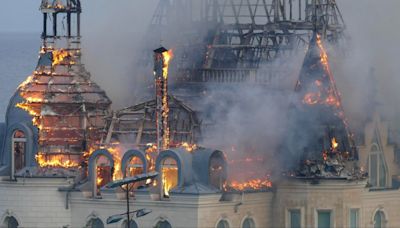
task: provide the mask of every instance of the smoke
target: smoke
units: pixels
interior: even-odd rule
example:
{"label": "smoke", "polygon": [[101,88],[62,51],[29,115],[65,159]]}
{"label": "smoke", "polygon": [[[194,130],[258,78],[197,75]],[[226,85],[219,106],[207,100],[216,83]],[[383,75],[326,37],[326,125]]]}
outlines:
{"label": "smoke", "polygon": [[400,7],[400,1],[395,0],[379,1],[370,0],[356,1],[337,0],[337,3],[342,13],[347,26],[346,33],[349,38],[347,42],[344,58],[330,58],[334,64],[334,72],[339,89],[342,93],[343,102],[346,113],[349,118],[350,123],[353,127],[360,128],[364,125],[363,121],[373,113],[374,99],[379,103],[378,108],[379,112],[387,118],[393,120],[400,110],[399,88],[400,84],[398,57],[400,50],[399,42],[400,38],[400,31],[394,27],[394,22],[399,21],[398,10]]}
{"label": "smoke", "polygon": [[140,80],[144,77],[151,77],[151,71],[147,72],[143,72],[142,68],[137,65],[138,59],[142,56],[141,47],[145,34],[149,26],[158,1],[156,0],[141,0],[137,1],[125,0],[112,1],[102,0],[89,0],[83,1],[82,28],[82,33],[83,39],[82,46],[84,55],[83,58],[87,68],[92,75],[92,79],[104,89],[113,102],[113,108],[117,109],[137,103],[142,98],[146,91],[146,85]]}
{"label": "smoke", "polygon": [[[400,6],[400,2],[396,0],[388,0],[383,3],[375,0],[354,1],[336,0],[347,25],[346,33],[347,37],[344,48],[332,47],[328,48],[333,72],[338,88],[341,93],[345,112],[353,128],[362,130],[365,121],[372,113],[372,100],[376,99],[381,105],[382,114],[388,117],[394,117],[400,110],[398,89],[400,85],[398,74],[400,67],[398,60],[400,31],[394,28],[393,22],[398,21],[397,10]],[[211,129],[205,132],[204,146],[222,149],[232,158],[246,156],[270,159],[269,166],[274,163],[273,157],[284,137],[287,119],[287,108],[290,102],[290,96],[300,71],[304,53],[300,53],[291,59],[283,58],[278,61],[281,66],[288,69],[287,75],[283,75],[278,83],[273,81],[275,90],[268,88],[245,85],[221,86],[217,89],[212,84],[208,85],[207,94],[200,105],[207,108],[212,119],[216,120]],[[143,53],[138,50],[146,44],[142,42],[158,0],[145,0],[137,1],[121,0],[117,3],[104,0],[89,0],[84,2],[83,34],[84,38],[83,45],[87,67],[93,76],[93,80],[102,86],[114,102],[114,108],[135,104],[146,94],[147,86],[142,79],[151,76],[151,71],[143,71],[143,67],[135,65]],[[177,24],[170,33],[161,34],[160,42],[168,48],[174,48],[174,39],[180,35],[183,29]],[[374,71],[374,78],[370,75]],[[266,65],[265,70],[270,68]]]}
{"label": "smoke", "polygon": [[[203,133],[204,140],[203,144],[208,147],[217,148],[223,151],[227,154],[229,160],[242,160],[247,158],[252,160],[251,165],[245,169],[253,177],[259,177],[268,171],[278,170],[278,163],[276,155],[281,145],[287,126],[287,111],[299,72],[302,65],[304,55],[303,51],[290,57],[283,57],[276,60],[273,66],[287,69],[281,76],[275,78],[264,85],[246,84],[214,84],[210,83],[207,88],[207,94],[203,99],[202,107],[210,113],[205,114],[214,121]],[[234,161],[234,165],[230,166],[230,175],[243,174],[245,170],[236,170],[238,163]],[[261,72],[271,70],[271,65],[266,65],[261,67],[258,77],[264,77],[269,77]],[[273,167],[275,163],[277,167]]]}

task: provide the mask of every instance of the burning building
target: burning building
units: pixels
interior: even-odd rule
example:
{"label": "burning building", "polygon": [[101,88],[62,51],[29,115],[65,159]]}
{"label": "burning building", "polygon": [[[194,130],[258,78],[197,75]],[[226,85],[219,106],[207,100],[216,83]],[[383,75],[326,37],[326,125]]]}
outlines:
{"label": "burning building", "polygon": [[[28,79],[19,86],[9,105],[5,123],[0,123],[0,212],[2,225],[10,227],[245,227],[398,227],[400,222],[397,218],[399,188],[398,137],[377,114],[366,126],[363,142],[358,144],[350,130],[324,44],[339,41],[345,26],[336,2],[331,0],[222,1],[161,1],[153,20],[153,32],[161,32],[173,22],[190,32],[175,39],[174,52],[161,47],[153,51],[153,69],[147,69],[147,80],[152,81],[149,91],[152,98],[138,104],[115,111],[110,110],[111,102],[104,91],[92,81],[81,60],[80,27],[81,4],[79,0],[43,0],[41,6],[43,17],[42,44],[36,69]],[[245,83],[251,90],[259,86],[264,90],[270,90],[273,79],[283,76],[285,67],[275,61],[302,47],[308,47],[288,111],[289,124],[279,146],[270,158],[260,156],[251,149],[245,153],[231,145],[231,151],[239,153],[242,158],[233,158],[228,151],[203,147],[217,134],[212,134],[228,115],[229,109],[223,110],[225,115],[214,115],[218,104],[232,105],[236,100],[217,95],[230,91],[239,97],[236,88]],[[135,209],[145,208],[153,211],[146,216],[123,221],[114,225],[104,224],[110,216],[124,211],[128,198]],[[144,180],[133,184],[128,191],[120,187],[108,188],[106,184],[119,179],[148,173],[156,171],[160,174],[154,181]],[[272,157],[280,157],[285,175],[270,172],[266,166],[278,161]],[[171,10],[178,14],[178,19],[164,15]],[[204,103],[204,98],[216,96],[212,103]]]}
{"label": "burning building", "polygon": [[295,95],[289,115],[288,140],[285,144],[287,152],[295,161],[293,164],[298,170],[294,175],[308,177],[332,177],[351,176],[355,174],[357,168],[351,162],[355,163],[358,159],[358,154],[353,137],[348,125],[341,102],[341,98],[336,86],[331,68],[330,69],[329,60],[320,35],[315,32],[309,46],[295,89]]}

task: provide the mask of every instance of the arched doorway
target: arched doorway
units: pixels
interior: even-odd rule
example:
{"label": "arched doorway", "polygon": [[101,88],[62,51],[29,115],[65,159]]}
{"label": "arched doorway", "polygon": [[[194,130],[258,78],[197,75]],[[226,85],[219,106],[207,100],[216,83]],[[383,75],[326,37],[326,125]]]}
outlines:
{"label": "arched doorway", "polygon": [[24,132],[20,130],[15,130],[12,136],[12,178],[13,178],[16,172],[17,172],[26,166],[26,158],[25,160],[26,146],[27,140],[26,136]]}
{"label": "arched doorway", "polygon": [[3,223],[3,226],[1,227],[8,228],[17,228],[19,227],[19,223],[18,222],[13,216],[8,216],[10,217],[6,217]]}

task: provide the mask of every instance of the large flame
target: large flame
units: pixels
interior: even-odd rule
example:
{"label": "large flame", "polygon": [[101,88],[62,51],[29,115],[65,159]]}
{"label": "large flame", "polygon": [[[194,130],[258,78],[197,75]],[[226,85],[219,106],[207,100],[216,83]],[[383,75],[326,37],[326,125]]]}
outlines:
{"label": "large flame", "polygon": [[173,56],[173,51],[171,50],[167,51],[166,51],[162,53],[164,61],[163,70],[163,76],[166,80],[168,77],[169,64],[172,59],[174,55]]}
{"label": "large flame", "polygon": [[242,182],[234,180],[224,184],[224,189],[227,190],[232,189],[237,191],[241,191],[256,190],[268,189],[272,187],[272,182],[268,179],[254,178],[256,179],[247,180]]}
{"label": "large flame", "polygon": [[162,170],[162,176],[163,192],[164,196],[165,196],[169,197],[169,193],[171,189],[177,186],[178,182],[178,168],[176,167],[163,167]]}
{"label": "large flame", "polygon": [[163,57],[163,77],[165,81],[164,80],[162,91],[163,89],[162,106],[162,122],[164,131],[163,140],[163,149],[165,149],[169,148],[170,144],[170,131],[168,121],[169,112],[168,95],[168,80],[167,82],[168,76],[169,64],[172,58],[173,58],[173,54],[172,49],[168,51],[162,53]]}
{"label": "large flame", "polygon": [[60,50],[55,50],[52,52],[53,58],[52,66],[54,67],[55,66],[61,64],[64,60],[65,59],[70,56],[71,56],[69,52],[63,49],[58,49]]}
{"label": "large flame", "polygon": [[55,168],[59,167],[68,168],[75,168],[79,167],[79,163],[76,161],[71,160],[68,156],[64,155],[49,155],[47,156],[43,153],[38,153],[35,157],[37,162],[40,167],[51,167]]}
{"label": "large flame", "polygon": [[[316,38],[317,45],[320,51],[320,61],[325,71],[328,76],[330,81],[331,87],[325,88],[320,80],[314,80],[313,86],[316,88],[316,92],[310,92],[304,95],[303,102],[304,103],[309,105],[322,104],[330,106],[335,106],[341,109],[340,95],[337,91],[335,82],[329,65],[329,61],[327,53],[323,45],[321,37],[318,33]],[[326,97],[322,96],[322,94],[326,94]]]}
{"label": "large flame", "polygon": [[332,150],[336,150],[339,144],[337,143],[339,142],[337,142],[335,137],[333,137],[331,141],[331,144]]}

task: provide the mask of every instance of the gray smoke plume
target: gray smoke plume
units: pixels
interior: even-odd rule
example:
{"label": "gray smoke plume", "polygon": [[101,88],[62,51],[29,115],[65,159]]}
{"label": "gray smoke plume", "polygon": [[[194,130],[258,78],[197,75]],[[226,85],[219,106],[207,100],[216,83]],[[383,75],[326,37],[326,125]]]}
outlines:
{"label": "gray smoke plume", "polygon": [[119,108],[137,103],[143,95],[146,85],[139,80],[144,76],[152,77],[151,71],[147,72],[139,71],[140,67],[136,65],[142,54],[141,50],[141,46],[157,4],[158,0],[141,0],[137,1],[125,0],[112,1],[104,0],[89,0],[82,1],[83,7],[82,31],[83,39],[82,45],[84,56],[84,61],[92,75],[92,79],[104,89],[113,101],[113,108]]}
{"label": "gray smoke plume", "polygon": [[367,117],[372,115],[374,103],[378,102],[378,111],[388,119],[394,120],[397,115],[400,111],[400,101],[399,97],[400,77],[399,79],[400,65],[398,62],[400,33],[395,27],[400,18],[398,11],[400,7],[400,1],[394,0],[379,1],[369,0],[357,1],[337,0],[338,5],[342,12],[347,26],[346,32],[349,38],[346,45],[345,57],[337,58],[331,57],[331,60],[334,65],[334,72],[339,89],[342,93],[343,102],[345,110],[351,124],[357,128],[362,128]]}
{"label": "gray smoke plume", "polygon": [[[347,25],[345,46],[341,48],[334,46],[327,47],[333,72],[338,88],[341,93],[345,112],[353,129],[362,129],[364,122],[372,112],[372,99],[382,104],[381,109],[386,116],[391,117],[400,112],[400,101],[398,91],[400,84],[398,76],[400,69],[398,62],[400,31],[395,28],[394,22],[400,21],[396,10],[400,8],[400,1],[394,0],[381,1],[367,0],[360,1],[336,0]],[[117,4],[113,1],[99,0],[89,0],[84,2],[84,13],[83,27],[85,62],[95,81],[103,87],[114,102],[114,109],[136,103],[147,91],[148,81],[142,79],[151,76],[151,70],[143,72],[143,67],[134,65],[143,54],[139,48],[147,45],[143,40],[158,0],[144,0],[138,1],[120,0]],[[287,117],[287,107],[290,102],[290,96],[296,82],[305,53],[301,52],[291,59],[281,59],[277,61],[284,67],[290,69],[286,77],[280,79],[272,92],[246,85],[216,89],[210,89],[202,102],[204,106],[212,106],[212,117],[218,120],[203,142],[204,146],[220,148],[235,157],[246,154],[270,158],[282,141]],[[159,41],[168,48],[174,48],[173,39],[182,32],[177,24],[172,35],[162,34]],[[373,78],[370,72],[375,72]],[[264,66],[267,71],[269,66]]]}

